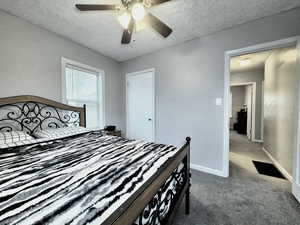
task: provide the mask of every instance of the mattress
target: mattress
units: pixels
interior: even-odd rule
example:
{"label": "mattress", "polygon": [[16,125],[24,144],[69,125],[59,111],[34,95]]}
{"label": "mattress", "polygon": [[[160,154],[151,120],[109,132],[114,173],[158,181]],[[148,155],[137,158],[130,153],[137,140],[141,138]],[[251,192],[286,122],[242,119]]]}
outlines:
{"label": "mattress", "polygon": [[[171,157],[178,151],[177,147],[160,144],[150,143],[143,141],[128,140],[118,137],[102,135],[98,132],[89,132],[75,136],[22,146],[9,148],[0,150],[0,224],[24,224],[28,225],[35,224],[90,224],[101,225],[153,175]],[[181,165],[172,175],[161,188],[153,201],[158,197],[165,200],[160,202],[158,206],[153,207],[153,202],[149,204],[137,220],[136,224],[146,224],[158,210],[160,216],[154,224],[160,224],[163,218],[167,214],[178,189],[183,182]]]}

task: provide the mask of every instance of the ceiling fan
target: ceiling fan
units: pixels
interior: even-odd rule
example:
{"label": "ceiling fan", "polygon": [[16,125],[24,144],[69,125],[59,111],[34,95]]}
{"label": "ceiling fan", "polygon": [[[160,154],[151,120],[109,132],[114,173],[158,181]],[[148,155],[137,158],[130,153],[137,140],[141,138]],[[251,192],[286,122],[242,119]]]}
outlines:
{"label": "ceiling fan", "polygon": [[129,44],[131,41],[132,35],[135,29],[137,29],[138,25],[142,23],[150,26],[166,39],[172,32],[172,29],[151,13],[147,11],[150,7],[158,5],[172,0],[121,0],[122,5],[104,4],[76,4],[75,7],[81,11],[90,11],[113,10],[117,10],[123,12],[118,18],[119,23],[121,24],[124,29],[121,42],[123,44]]}

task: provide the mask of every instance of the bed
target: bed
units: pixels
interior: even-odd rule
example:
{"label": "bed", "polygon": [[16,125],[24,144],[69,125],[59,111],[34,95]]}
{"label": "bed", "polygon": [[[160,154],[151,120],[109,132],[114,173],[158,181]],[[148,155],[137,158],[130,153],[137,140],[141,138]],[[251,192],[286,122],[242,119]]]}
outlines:
{"label": "bed", "polygon": [[[157,225],[172,224],[175,212],[185,198],[185,212],[189,215],[190,203],[189,197],[190,191],[190,143],[191,139],[187,137],[183,146],[179,148],[171,146],[105,135],[96,130],[82,129],[80,131],[66,135],[35,139],[24,142],[0,146],[0,224],[86,224],[109,225]],[[18,96],[16,97],[0,98],[0,132],[22,131],[33,137],[36,133],[73,127],[77,131],[78,126],[85,127],[86,121],[86,107],[74,107],[36,96]]]}

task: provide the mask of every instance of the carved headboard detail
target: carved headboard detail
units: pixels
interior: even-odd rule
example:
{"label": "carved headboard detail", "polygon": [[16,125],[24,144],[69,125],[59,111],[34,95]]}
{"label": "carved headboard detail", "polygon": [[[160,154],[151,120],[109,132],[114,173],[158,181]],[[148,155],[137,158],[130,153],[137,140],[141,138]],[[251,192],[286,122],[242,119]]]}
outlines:
{"label": "carved headboard detail", "polygon": [[86,126],[86,108],[84,104],[83,108],[71,106],[57,102],[47,99],[35,96],[25,95],[27,96],[18,96],[14,97],[0,98],[0,131],[24,131],[29,134],[34,134],[36,131],[41,130],[48,128],[57,128],[69,126]]}

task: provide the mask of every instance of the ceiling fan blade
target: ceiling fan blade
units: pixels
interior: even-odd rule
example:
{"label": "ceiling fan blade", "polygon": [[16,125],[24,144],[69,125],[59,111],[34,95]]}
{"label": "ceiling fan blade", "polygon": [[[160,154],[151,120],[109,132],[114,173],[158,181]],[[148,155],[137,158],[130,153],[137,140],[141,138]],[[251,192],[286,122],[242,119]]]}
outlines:
{"label": "ceiling fan blade", "polygon": [[98,5],[81,4],[76,4],[75,7],[81,11],[88,11],[105,10],[114,10],[118,7],[115,5],[102,5],[96,4]]}
{"label": "ceiling fan blade", "polygon": [[164,37],[166,38],[172,33],[172,29],[167,25],[164,23],[159,19],[157,17],[150,13],[149,12],[145,18],[145,21],[154,29],[160,34]]}
{"label": "ceiling fan blade", "polygon": [[134,28],[134,20],[132,17],[131,20],[127,29],[124,30],[122,37],[121,43],[124,44],[129,44],[131,41],[132,35]]}
{"label": "ceiling fan blade", "polygon": [[167,2],[168,2],[172,0],[151,0],[151,5],[157,5]]}

